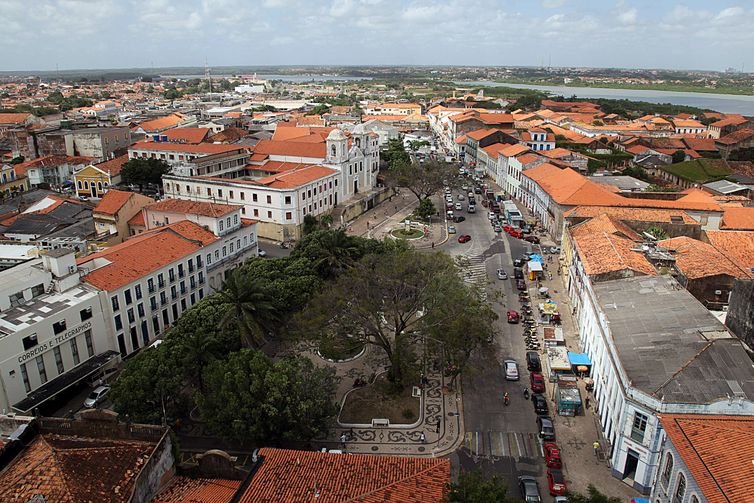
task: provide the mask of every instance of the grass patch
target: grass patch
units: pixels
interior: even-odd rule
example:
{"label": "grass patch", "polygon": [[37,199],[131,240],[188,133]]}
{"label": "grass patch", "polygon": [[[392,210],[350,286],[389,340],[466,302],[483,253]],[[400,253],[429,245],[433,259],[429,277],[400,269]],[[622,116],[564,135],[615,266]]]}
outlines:
{"label": "grass patch", "polygon": [[403,390],[396,392],[394,387],[388,380],[386,374],[383,374],[371,385],[355,390],[348,394],[339,418],[342,423],[350,423],[369,424],[373,418],[388,418],[391,424],[410,424],[416,421],[419,416],[420,399],[411,396],[411,386],[407,386]]}
{"label": "grass patch", "polygon": [[393,229],[390,234],[395,237],[401,239],[414,239],[419,238],[423,236],[423,231],[416,229],[410,228],[407,232],[407,230],[403,228]]}
{"label": "grass patch", "polygon": [[331,360],[345,360],[354,357],[361,352],[364,347],[364,342],[348,337],[335,337],[322,340],[319,345],[319,351],[322,357]]}

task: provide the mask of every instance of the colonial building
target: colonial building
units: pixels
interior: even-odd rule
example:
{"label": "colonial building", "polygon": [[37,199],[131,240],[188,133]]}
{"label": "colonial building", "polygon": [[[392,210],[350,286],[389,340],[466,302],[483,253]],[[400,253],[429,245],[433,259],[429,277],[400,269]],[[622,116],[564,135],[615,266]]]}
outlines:
{"label": "colonial building", "polygon": [[121,181],[120,173],[124,165],[128,160],[128,156],[125,154],[113,159],[97,164],[90,164],[73,173],[72,178],[74,189],[78,197],[84,197],[101,198],[106,194],[111,187],[118,185]]}
{"label": "colonial building", "polygon": [[141,211],[143,207],[154,202],[152,198],[133,192],[111,189],[105,195],[92,212],[96,234],[95,239],[100,242],[105,242],[110,245],[120,243],[130,236],[128,221]]}

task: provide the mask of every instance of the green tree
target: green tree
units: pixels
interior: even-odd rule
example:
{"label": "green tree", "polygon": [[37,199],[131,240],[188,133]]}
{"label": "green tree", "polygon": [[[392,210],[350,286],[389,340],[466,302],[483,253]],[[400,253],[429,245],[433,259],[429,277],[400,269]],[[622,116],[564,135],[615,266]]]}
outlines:
{"label": "green tree", "polygon": [[391,364],[388,378],[400,387],[411,382],[414,362],[418,356],[415,342],[424,334],[438,334],[442,332],[441,327],[452,321],[444,314],[456,298],[451,290],[466,288],[450,258],[443,253],[419,253],[409,248],[389,248],[380,253],[367,255],[329,284],[329,288],[316,295],[297,319],[298,334],[306,338],[352,338],[383,349]]}
{"label": "green tree", "polygon": [[621,499],[616,497],[610,497],[603,494],[591,484],[589,484],[587,490],[587,495],[584,495],[576,493],[568,493],[568,501],[571,503],[621,503]]}
{"label": "green tree", "polygon": [[291,255],[293,257],[306,257],[320,276],[325,279],[334,277],[340,272],[354,264],[364,253],[362,238],[347,235],[344,230],[337,229],[335,230],[319,230],[306,234],[303,239],[298,242]]}
{"label": "green tree", "polygon": [[669,186],[664,186],[657,184],[652,183],[644,190],[647,192],[678,192],[679,189],[675,187]]}
{"label": "green tree", "polygon": [[622,175],[627,176],[631,176],[637,179],[644,181],[649,181],[649,176],[643,168],[639,167],[626,167],[621,173]]}
{"label": "green tree", "polygon": [[420,219],[425,220],[429,220],[431,216],[435,215],[437,211],[435,206],[431,198],[426,198],[421,200],[417,208],[413,213]]}
{"label": "green tree", "polygon": [[491,478],[486,478],[480,470],[471,472],[460,472],[457,482],[452,482],[448,484],[448,493],[445,501],[448,503],[486,503],[490,502],[503,503],[512,503],[517,499],[508,497],[507,487],[503,479],[494,474]]}
{"label": "green tree", "polygon": [[306,113],[306,115],[322,115],[327,113],[330,112],[330,106],[329,106],[325,104],[320,104],[316,106],[313,109]]}
{"label": "green tree", "polygon": [[402,162],[393,163],[391,157],[391,165],[386,175],[387,183],[395,187],[404,187],[417,197],[419,204],[424,199],[429,197],[436,193],[446,185],[456,186],[458,178],[458,170],[452,165],[443,161],[431,160],[421,163],[406,163]]}
{"label": "green tree", "polygon": [[287,319],[289,315],[302,309],[310,298],[320,288],[321,280],[310,260],[306,256],[293,255],[290,257],[261,260],[250,260],[241,266],[244,276],[254,278],[264,289],[274,310],[282,321]]}
{"label": "green tree", "polygon": [[685,152],[682,150],[677,150],[673,153],[672,158],[672,163],[674,164],[684,162],[686,157]]}
{"label": "green tree", "polygon": [[652,235],[658,240],[663,240],[669,237],[666,231],[661,228],[662,227],[656,226],[650,226],[643,231]]}
{"label": "green tree", "polygon": [[145,348],[128,361],[123,371],[113,385],[110,395],[115,411],[135,422],[155,424],[160,424],[163,418],[172,418],[185,415],[189,411],[190,398],[184,391],[184,373],[180,361],[172,351],[172,344],[165,342],[155,348]]}
{"label": "green tree", "polygon": [[237,268],[230,273],[225,280],[219,294],[222,300],[231,307],[220,320],[220,326],[224,328],[231,326],[236,326],[240,333],[242,344],[249,348],[259,348],[266,342],[266,334],[278,319],[277,313],[268,293],[256,278],[252,279],[249,275],[245,274],[243,269]]}
{"label": "green tree", "polygon": [[209,392],[196,394],[202,416],[210,430],[225,439],[245,442],[249,441],[277,443],[281,440],[308,440],[325,434],[337,409],[333,401],[336,384],[335,371],[328,367],[317,367],[309,360],[303,357],[293,357],[280,360],[274,363],[261,352],[245,349],[229,356],[227,360],[214,362],[204,370],[204,381]]}
{"label": "green tree", "polygon": [[145,186],[150,184],[160,186],[162,181],[162,176],[169,173],[171,168],[165,161],[156,159],[149,158],[147,159],[131,159],[124,164],[121,173],[122,183],[138,185],[141,192]]}

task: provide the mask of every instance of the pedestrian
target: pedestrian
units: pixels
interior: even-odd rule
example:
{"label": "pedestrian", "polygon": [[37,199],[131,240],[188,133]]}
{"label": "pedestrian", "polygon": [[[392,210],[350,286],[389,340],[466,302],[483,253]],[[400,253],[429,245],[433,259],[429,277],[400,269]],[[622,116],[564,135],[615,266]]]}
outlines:
{"label": "pedestrian", "polygon": [[585,399],[585,407],[588,409],[590,405],[590,399],[591,398],[587,397]]}
{"label": "pedestrian", "polygon": [[421,431],[420,438],[421,443],[425,443],[426,439],[425,434],[426,433],[422,432]]}
{"label": "pedestrian", "polygon": [[436,426],[436,432],[439,436],[440,431],[440,427],[441,427],[440,423],[440,419],[438,418]]}
{"label": "pedestrian", "polygon": [[431,248],[434,249],[435,245],[434,241],[432,241],[431,244]]}
{"label": "pedestrian", "polygon": [[595,456],[598,457],[599,455],[600,444],[599,441],[595,441],[593,444],[594,452]]}
{"label": "pedestrian", "polygon": [[346,447],[347,436],[345,432],[343,432],[340,437],[341,445],[342,449],[345,449]]}
{"label": "pedestrian", "polygon": [[349,430],[349,439],[353,440],[354,438],[354,431],[352,427]]}

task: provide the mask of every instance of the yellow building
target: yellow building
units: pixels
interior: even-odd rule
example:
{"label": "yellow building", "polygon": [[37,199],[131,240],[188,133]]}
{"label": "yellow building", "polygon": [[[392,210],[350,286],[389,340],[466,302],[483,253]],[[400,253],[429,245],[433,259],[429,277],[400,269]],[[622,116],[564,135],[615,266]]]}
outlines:
{"label": "yellow building", "polygon": [[120,183],[120,173],[123,166],[128,160],[128,155],[125,154],[116,158],[93,165],[87,166],[72,175],[75,190],[77,195],[81,197],[101,198],[111,187]]}
{"label": "yellow building", "polygon": [[29,188],[28,179],[24,174],[16,173],[15,165],[7,164],[3,164],[0,173],[0,189],[4,196],[9,196],[14,193],[27,191]]}

